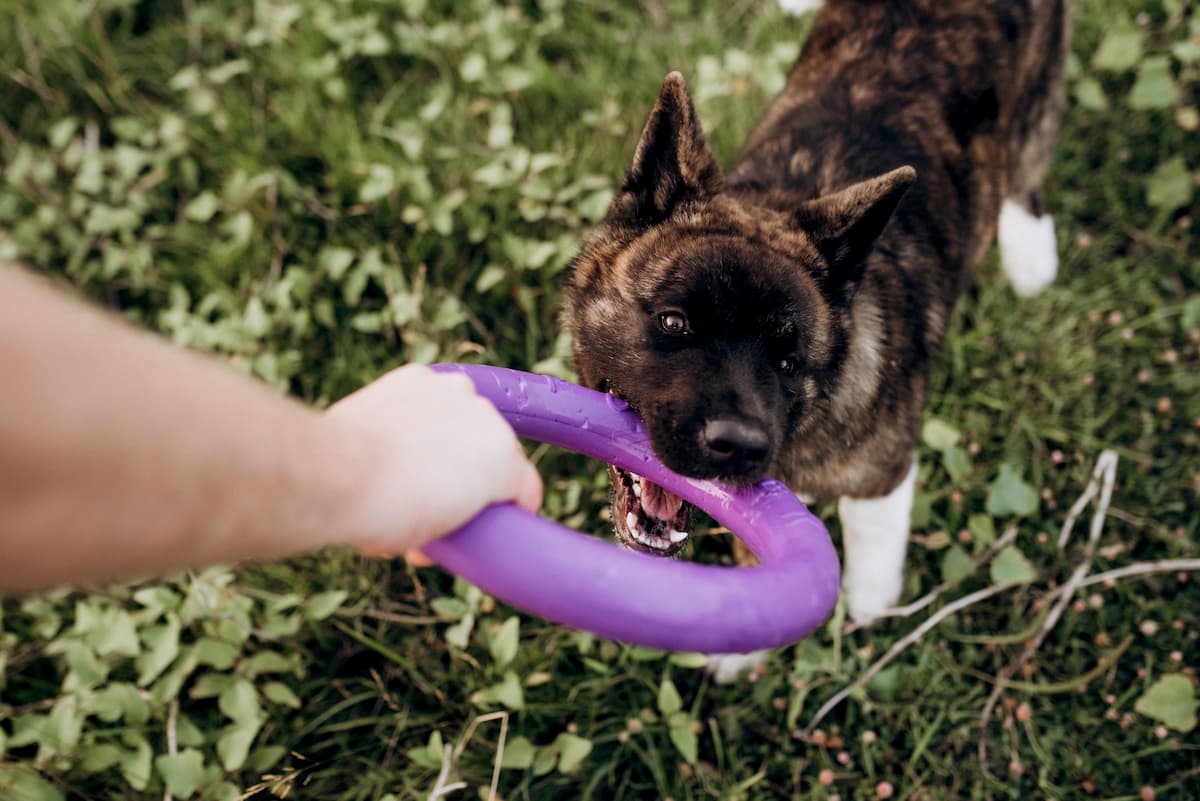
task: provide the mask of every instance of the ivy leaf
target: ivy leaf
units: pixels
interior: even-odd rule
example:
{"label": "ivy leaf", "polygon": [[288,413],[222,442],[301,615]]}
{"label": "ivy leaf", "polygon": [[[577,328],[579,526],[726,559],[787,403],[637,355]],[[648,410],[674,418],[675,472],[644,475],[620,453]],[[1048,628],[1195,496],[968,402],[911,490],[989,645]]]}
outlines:
{"label": "ivy leaf", "polygon": [[592,750],[593,744],[590,740],[568,733],[562,733],[556,739],[554,745],[559,753],[558,771],[565,774],[573,773]]}
{"label": "ivy leaf", "polygon": [[1109,106],[1107,98],[1101,84],[1094,78],[1089,76],[1080,79],[1074,86],[1075,99],[1080,107],[1090,111],[1102,112],[1107,110]]}
{"label": "ivy leaf", "polygon": [[1005,463],[1001,465],[999,475],[990,486],[986,506],[987,512],[994,517],[999,517],[1011,515],[1026,516],[1033,514],[1038,508],[1038,496],[1034,488],[1024,481],[1011,464]]}
{"label": "ivy leaf", "polygon": [[1200,327],[1200,294],[1191,296],[1184,304],[1181,321],[1183,327],[1186,332]]}
{"label": "ivy leaf", "polygon": [[682,710],[682,700],[672,681],[668,678],[664,678],[660,687],[657,701],[659,713],[664,716],[668,716]]}
{"label": "ivy leaf", "polygon": [[1161,163],[1146,180],[1147,202],[1152,206],[1166,213],[1170,213],[1185,206],[1190,202],[1194,189],[1193,183],[1186,164],[1181,155],[1176,155]]}
{"label": "ivy leaf", "polygon": [[435,729],[430,735],[426,746],[410,749],[407,754],[411,760],[422,767],[435,771],[441,767],[444,756],[444,748],[443,739],[440,731]]}
{"label": "ivy leaf", "polygon": [[239,679],[224,690],[220,695],[218,701],[218,706],[225,715],[236,723],[245,723],[261,719],[263,715],[253,684],[243,679]]}
{"label": "ivy leaf", "polygon": [[1144,59],[1138,69],[1136,80],[1130,92],[1128,100],[1131,107],[1138,110],[1154,110],[1168,108],[1178,101],[1180,94],[1170,70],[1169,59],[1165,56],[1155,56]]}
{"label": "ivy leaf", "polygon": [[501,767],[507,769],[523,770],[528,769],[532,764],[537,751],[529,739],[523,736],[517,736],[507,739],[501,761]]}
{"label": "ivy leaf", "polygon": [[892,665],[880,671],[868,681],[867,686],[873,696],[886,703],[891,703],[896,700],[900,692],[903,676],[902,665]]}
{"label": "ivy leaf", "polygon": [[5,798],[14,801],[65,801],[65,796],[57,787],[44,779],[28,766],[18,763],[0,763],[0,788],[6,792]]}
{"label": "ivy leaf", "polygon": [[179,649],[180,625],[178,619],[173,615],[168,615],[166,624],[146,628],[142,634],[142,639],[149,650],[140,654],[136,661],[139,674],[137,681],[138,686],[144,687],[148,685],[162,673],[178,655]]}
{"label": "ivy leaf", "polygon": [[921,434],[922,441],[929,447],[938,451],[945,451],[957,445],[961,438],[960,432],[952,426],[937,418],[928,418],[923,424]]}
{"label": "ivy leaf", "polygon": [[1133,27],[1126,21],[1119,24],[1106,33],[1093,57],[1092,64],[1096,69],[1118,72],[1130,69],[1136,65],[1141,57],[1143,49],[1144,34],[1138,29]]}
{"label": "ivy leaf", "polygon": [[154,762],[156,769],[164,781],[169,792],[178,797],[188,797],[200,786],[204,779],[203,757],[200,751],[193,749],[187,749],[175,755],[164,754],[157,757]]}
{"label": "ivy leaf", "polygon": [[551,747],[540,749],[537,753],[531,766],[534,776],[542,776],[553,770],[559,756],[557,750]]}
{"label": "ivy leaf", "polygon": [[125,744],[130,746],[131,750],[123,751],[118,764],[124,779],[132,788],[140,792],[145,790],[149,783],[152,773],[153,751],[143,735],[139,734],[131,734],[125,736]]}
{"label": "ivy leaf", "polygon": [[447,643],[461,649],[466,649],[474,626],[475,620],[474,614],[468,612],[459,622],[454,625],[447,628],[445,632],[445,638]]}
{"label": "ivy leaf", "polygon": [[1184,40],[1177,42],[1172,46],[1172,54],[1180,61],[1186,63],[1191,63],[1200,61],[1200,38],[1191,38],[1193,39]]}
{"label": "ivy leaf", "polygon": [[430,605],[434,612],[441,617],[451,620],[459,620],[469,613],[470,609],[464,601],[458,598],[448,597],[439,597],[431,601]]}
{"label": "ivy leaf", "polygon": [[956,483],[961,483],[970,471],[971,465],[969,457],[965,449],[956,446],[946,449],[942,454],[943,463],[952,480]]}
{"label": "ivy leaf", "polygon": [[113,610],[110,614],[105,614],[98,624],[86,633],[86,639],[100,656],[116,655],[136,657],[140,650],[140,644],[137,637],[136,627],[132,615],[120,610]]}
{"label": "ivy leaf", "polygon": [[217,752],[226,771],[234,771],[240,769],[245,763],[251,747],[261,725],[260,720],[255,719],[236,722],[224,729],[217,742]]}
{"label": "ivy leaf", "polygon": [[524,699],[522,686],[515,672],[508,670],[500,682],[484,689],[472,696],[472,702],[481,705],[498,703],[512,710],[519,710],[524,708]]}
{"label": "ivy leaf", "polygon": [[360,188],[359,197],[362,202],[369,204],[386,197],[393,191],[396,185],[394,170],[390,166],[383,164],[372,164],[369,169],[368,176]]}
{"label": "ivy leaf", "polygon": [[518,617],[511,615],[501,626],[489,642],[489,650],[495,664],[498,668],[504,668],[510,663],[517,653],[519,642],[520,621]]}
{"label": "ivy leaf", "polygon": [[312,621],[319,621],[329,617],[338,609],[348,596],[348,592],[341,590],[335,590],[316,594],[309,599],[305,605],[305,616]]}
{"label": "ivy leaf", "polygon": [[289,750],[282,746],[267,746],[254,750],[249,756],[247,764],[250,769],[260,774],[266,772],[276,765]]}
{"label": "ivy leaf", "polygon": [[945,553],[941,561],[941,574],[943,582],[952,586],[956,585],[974,573],[975,569],[975,564],[963,549],[957,545],[953,545]]}
{"label": "ivy leaf", "polygon": [[291,689],[291,688],[281,682],[268,682],[263,686],[262,690],[265,697],[272,702],[295,709],[300,708],[301,704],[300,700]]}
{"label": "ivy leaf", "polygon": [[218,670],[226,670],[233,666],[239,650],[225,641],[207,637],[203,637],[196,642],[195,649],[197,664],[206,664]]}
{"label": "ivy leaf", "polygon": [[576,209],[582,218],[589,222],[596,222],[603,218],[613,198],[613,191],[607,188],[603,188],[594,191],[580,199],[576,204]]}
{"label": "ivy leaf", "polygon": [[218,197],[210,191],[204,191],[188,203],[185,209],[185,216],[193,222],[202,223],[206,222],[212,218],[220,206]]}
{"label": "ivy leaf", "polygon": [[666,652],[660,649],[646,647],[644,646],[631,646],[626,648],[626,653],[632,660],[640,662],[653,661],[661,659],[666,656]]}
{"label": "ivy leaf", "polygon": [[475,285],[476,292],[483,294],[497,286],[508,277],[507,271],[499,265],[493,263],[486,266],[477,279]]}
{"label": "ivy leaf", "polygon": [[149,719],[150,707],[137,688],[125,682],[112,682],[97,691],[91,700],[88,709],[104,722],[112,723],[123,718],[126,723],[138,727]]}
{"label": "ivy leaf", "polygon": [[994,523],[991,517],[985,514],[972,514],[968,520],[968,530],[973,534],[973,542],[978,552],[995,542],[996,538]]}
{"label": "ivy leaf", "polygon": [[668,722],[669,729],[668,734],[675,747],[688,763],[696,764],[698,757],[698,742],[692,719],[684,713],[676,713]]}
{"label": "ivy leaf", "polygon": [[326,247],[318,255],[318,263],[322,270],[335,280],[340,280],[352,264],[355,258],[355,253],[351,249],[339,247]]}
{"label": "ivy leaf", "polygon": [[998,585],[1014,583],[1027,584],[1035,580],[1037,574],[1033,566],[1021,551],[1016,546],[1008,546],[999,552],[991,563],[990,574],[993,583]]}
{"label": "ivy leaf", "polygon": [[669,663],[685,668],[696,669],[706,667],[709,661],[709,657],[705,654],[692,652],[679,652],[671,654],[668,658]]}
{"label": "ivy leaf", "polygon": [[294,664],[281,654],[273,651],[260,651],[241,663],[240,673],[251,680],[264,673],[278,673],[291,672]]}
{"label": "ivy leaf", "polygon": [[121,750],[111,743],[97,743],[85,747],[82,760],[80,765],[84,771],[95,774],[105,771],[117,764],[121,755]]}
{"label": "ivy leaf", "polygon": [[1191,681],[1186,677],[1177,673],[1161,677],[1135,702],[1135,710],[1140,714],[1158,721],[1171,728],[1183,733],[1191,732],[1197,725],[1197,702]]}

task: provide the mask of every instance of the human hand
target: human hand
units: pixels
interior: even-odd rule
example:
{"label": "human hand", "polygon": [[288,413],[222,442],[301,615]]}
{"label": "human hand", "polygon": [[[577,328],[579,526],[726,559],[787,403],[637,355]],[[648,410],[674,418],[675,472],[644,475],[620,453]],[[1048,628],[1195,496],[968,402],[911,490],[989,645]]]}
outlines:
{"label": "human hand", "polygon": [[444,375],[416,365],[397,368],[329,408],[326,418],[340,427],[340,433],[363,450],[368,461],[365,484],[357,490],[349,535],[351,543],[367,554],[397,554],[417,547],[461,526],[489,504],[510,500],[536,514],[542,499],[542,482],[507,422],[488,401],[477,394],[469,378],[462,375]]}

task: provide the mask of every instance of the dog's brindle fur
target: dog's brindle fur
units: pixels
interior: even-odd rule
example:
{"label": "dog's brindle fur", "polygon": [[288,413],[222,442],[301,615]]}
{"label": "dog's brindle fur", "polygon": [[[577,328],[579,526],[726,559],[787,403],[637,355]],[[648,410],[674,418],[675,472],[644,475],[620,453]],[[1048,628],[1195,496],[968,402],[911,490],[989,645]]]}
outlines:
{"label": "dog's brindle fur", "polygon": [[[912,469],[927,381],[956,297],[993,241],[1002,200],[1013,199],[1036,216],[1061,110],[1061,74],[1068,32],[1066,0],[841,0],[821,10],[783,92],[773,101],[724,177],[705,141],[684,81],[678,73],[668,75],[609,214],[587,242],[568,276],[563,316],[583,383],[620,394],[644,417],[657,453],[676,472],[738,483],[755,481],[767,470],[812,499],[879,497],[894,490]],[[713,419],[735,419],[767,432],[766,458],[715,463],[703,442],[704,426]],[[663,315],[680,313],[688,321],[685,333],[668,333]]]}

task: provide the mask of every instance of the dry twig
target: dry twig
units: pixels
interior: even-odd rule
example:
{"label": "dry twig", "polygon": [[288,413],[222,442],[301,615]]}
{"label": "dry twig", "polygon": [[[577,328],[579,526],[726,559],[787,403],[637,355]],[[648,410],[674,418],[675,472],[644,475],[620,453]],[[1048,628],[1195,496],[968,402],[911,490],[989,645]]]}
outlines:
{"label": "dry twig", "polygon": [[[167,748],[167,753],[172,756],[177,754],[177,724],[179,709],[179,704],[177,699],[172,699],[168,706],[168,717],[166,726]],[[164,792],[163,801],[173,801],[173,796],[169,788]]]}
{"label": "dry twig", "polygon": [[816,713],[802,732],[802,736],[808,736],[826,715],[857,688],[863,686],[883,668],[910,646],[920,640],[923,635],[949,617],[965,608],[1018,585],[1017,583],[1007,583],[989,587],[960,598],[935,612],[919,626],[903,638],[895,643],[891,648],[856,679],[828,700]]}
{"label": "dry twig", "polygon": [[428,797],[428,801],[436,801],[454,791],[468,786],[465,782],[446,783],[453,765],[460,759],[473,734],[480,724],[499,719],[501,723],[493,767],[493,772],[487,801],[496,801],[501,765],[506,744],[509,716],[508,711],[500,711],[477,716],[472,720],[457,746],[452,749],[450,745],[445,746],[441,768],[436,782]]}
{"label": "dry twig", "polygon": [[[902,607],[895,607],[884,612],[879,618],[906,618],[915,614],[938,600],[945,591],[953,586],[953,582],[944,582],[936,586],[925,595],[913,602]],[[994,556],[1014,541],[1017,535],[1017,530],[1016,526],[1011,526],[980,556],[975,565],[976,570],[988,563]],[[844,633],[850,633],[863,627],[855,624],[848,624]]]}
{"label": "dry twig", "polygon": [[1090,502],[1096,502],[1084,555],[1069,579],[1057,593],[1058,599],[1047,615],[1038,631],[1022,651],[1021,655],[998,674],[996,683],[980,715],[981,731],[977,751],[982,770],[987,773],[987,746],[988,724],[994,709],[1012,677],[1020,666],[1028,662],[1057,624],[1075,592],[1091,568],[1111,500],[1118,460],[1116,452],[1106,449],[1100,454],[1087,487],[1071,507],[1061,529],[1058,541],[1059,550],[1065,548],[1079,516]]}

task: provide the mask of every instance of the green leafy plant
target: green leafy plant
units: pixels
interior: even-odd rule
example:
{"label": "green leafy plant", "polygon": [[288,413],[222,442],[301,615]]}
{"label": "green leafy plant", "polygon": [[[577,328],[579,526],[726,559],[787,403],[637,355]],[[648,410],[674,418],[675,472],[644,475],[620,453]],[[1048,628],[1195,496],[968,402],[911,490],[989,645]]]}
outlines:
{"label": "green leafy plant", "polygon": [[[843,610],[809,640],[772,653],[762,670],[728,688],[711,683],[704,656],[631,648],[521,614],[443,573],[336,551],[284,562],[0,602],[0,798],[290,797],[378,801],[451,796],[514,799],[1051,798],[1195,796],[1195,686],[1200,579],[1175,565],[1197,554],[1200,391],[1200,259],[1195,232],[1200,149],[1200,13],[1183,0],[1075,0],[1067,117],[1045,196],[1059,235],[1060,279],[1037,298],[1017,301],[989,257],[950,321],[921,436],[905,602],[928,605],[864,629],[847,625]],[[140,0],[15,0],[0,29],[0,259],[22,259],[180,345],[204,351],[319,407],[402,361],[467,360],[573,376],[557,317],[561,273],[610,202],[665,73],[680,68],[693,88],[709,142],[727,162],[787,73],[813,18],[782,15],[776,3],[374,2],[370,0],[207,0],[174,4]],[[1121,463],[1089,575],[1134,570],[1074,590],[1057,624],[1028,660],[1019,660],[1087,550],[1076,541],[1060,551],[1055,536],[1102,449],[1117,449]],[[531,451],[546,481],[545,515],[604,536],[610,489],[603,464],[541,446]],[[726,536],[696,537],[688,558],[722,565],[732,559]],[[920,631],[930,616],[975,593],[994,593]],[[863,679],[881,657],[916,633],[910,647]],[[814,728],[810,721],[843,690],[846,694]],[[832,504],[815,507],[839,535]]]}

